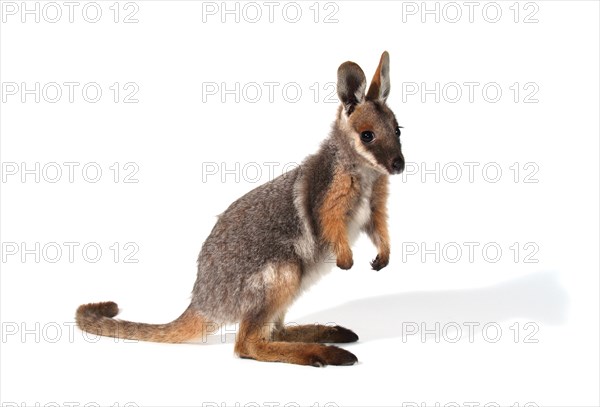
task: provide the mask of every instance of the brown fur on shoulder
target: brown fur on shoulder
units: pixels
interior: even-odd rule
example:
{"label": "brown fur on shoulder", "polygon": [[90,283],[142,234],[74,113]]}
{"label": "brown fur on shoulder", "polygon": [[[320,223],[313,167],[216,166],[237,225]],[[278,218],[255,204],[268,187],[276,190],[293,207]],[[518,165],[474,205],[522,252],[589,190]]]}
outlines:
{"label": "brown fur on shoulder", "polygon": [[379,270],[389,264],[390,250],[390,242],[387,224],[387,210],[388,186],[389,182],[388,177],[384,175],[375,181],[371,198],[372,216],[370,222],[367,224],[366,231],[372,241],[378,249],[377,257],[371,263],[373,270]]}
{"label": "brown fur on shoulder", "polygon": [[322,237],[330,246],[337,259],[337,266],[343,269],[348,269],[352,267],[353,263],[352,252],[348,240],[346,228],[348,213],[351,209],[360,191],[357,185],[350,174],[341,171],[337,171],[334,176],[319,212]]}

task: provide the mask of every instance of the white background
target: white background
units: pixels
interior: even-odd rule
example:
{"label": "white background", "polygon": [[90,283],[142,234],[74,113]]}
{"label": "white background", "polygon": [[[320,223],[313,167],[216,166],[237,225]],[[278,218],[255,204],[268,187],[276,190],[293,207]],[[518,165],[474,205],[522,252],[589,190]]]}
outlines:
{"label": "white background", "polygon": [[[40,23],[32,13],[21,22],[22,3],[2,2],[0,79],[3,84],[1,123],[2,196],[1,349],[1,402],[6,406],[77,402],[116,405],[263,405],[272,402],[308,405],[480,405],[599,406],[598,139],[599,7],[597,1],[476,4],[470,21],[468,5],[429,2],[425,7],[439,12],[422,16],[423,3],[341,1],[320,5],[316,24],[313,2],[301,2],[301,20],[292,24],[295,9],[280,2],[269,23],[268,6],[259,1],[262,19],[251,24],[256,8],[238,2],[239,22],[231,14],[221,23],[222,3],[140,1],[120,4],[117,24],[112,1],[98,3],[103,13],[97,23],[86,22],[81,1],[69,23],[68,7],[58,2],[63,18],[52,24],[56,9],[39,2]],[[362,339],[344,347],[359,356],[359,365],[324,369],[241,360],[233,356],[233,334],[209,338],[209,344],[162,345],[86,337],[72,325],[78,304],[112,299],[122,307],[121,318],[147,322],[168,322],[180,314],[187,305],[196,272],[196,255],[219,214],[237,197],[269,179],[269,162],[278,176],[285,164],[301,162],[327,135],[338,104],[325,102],[340,63],[350,59],[360,64],[370,80],[383,49],[390,52],[392,92],[388,102],[405,128],[402,138],[408,174],[392,177],[389,205],[392,258],[389,267],[374,273],[367,264],[376,251],[365,237],[354,246],[355,265],[349,272],[336,269],[292,306],[287,321],[337,323],[354,329]],[[51,103],[54,93],[42,94],[44,85],[78,81],[72,104],[65,86],[61,100]],[[238,81],[240,98],[202,93],[212,82],[233,89]],[[99,102],[89,103],[81,95],[82,86],[93,81],[104,91]],[[87,182],[80,169],[89,162],[103,169],[99,182]],[[102,247],[102,256],[96,263],[85,259],[81,249],[87,242]],[[263,98],[252,104],[255,93],[241,94],[247,83],[259,83]],[[123,103],[129,81],[138,86],[137,103]],[[40,172],[21,179],[21,163]],[[33,89],[40,82],[40,102],[21,88]],[[64,162],[78,163],[71,183]],[[264,82],[278,82],[271,102]],[[21,249],[34,249],[39,242],[39,263],[33,254],[22,255]],[[410,327],[426,328],[433,333],[408,335]],[[78,244],[71,262],[64,242]],[[111,86],[117,81],[121,90],[116,104]],[[477,82],[471,102],[465,83]],[[137,183],[123,182],[135,167]],[[56,245],[63,248],[62,256],[54,263]],[[124,258],[137,247],[134,264]],[[461,327],[462,338],[454,343],[456,325]],[[222,164],[235,173],[213,172]],[[475,163],[471,183],[466,163]],[[131,12],[138,23],[122,22]],[[454,102],[456,88],[462,89],[462,98]],[[63,174],[55,183],[55,164]],[[285,99],[281,88],[294,86]],[[114,162],[121,168],[115,184]],[[470,336],[467,324],[479,323]],[[471,262],[467,248],[476,244]],[[303,92],[294,104],[295,87]],[[456,247],[462,247],[462,256],[456,260]],[[503,249],[495,263],[495,247]],[[115,260],[114,242],[121,248]],[[493,103],[498,86],[502,96]],[[503,170],[496,183],[495,168]],[[423,248],[434,251],[421,258]]]}

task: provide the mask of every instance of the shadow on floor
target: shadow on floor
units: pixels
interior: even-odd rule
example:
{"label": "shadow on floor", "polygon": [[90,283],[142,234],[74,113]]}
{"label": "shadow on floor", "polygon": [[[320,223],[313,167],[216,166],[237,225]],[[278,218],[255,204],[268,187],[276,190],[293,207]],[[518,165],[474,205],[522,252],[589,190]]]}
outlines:
{"label": "shadow on floor", "polygon": [[[481,331],[481,326],[491,322],[500,324],[504,321],[516,319],[544,324],[556,325],[565,323],[568,304],[567,293],[560,283],[556,272],[541,272],[492,286],[474,289],[401,293],[355,300],[295,319],[285,323],[310,324],[336,324],[348,327],[358,333],[361,342],[398,337],[402,337],[402,322],[413,322],[419,325],[425,322],[427,329],[432,329],[437,321],[441,326],[452,321],[461,325],[466,322],[476,322],[480,324],[474,331]],[[235,339],[235,327],[229,327],[225,335],[221,334],[211,335],[195,343],[212,344],[233,343]]]}
{"label": "shadow on floor", "polygon": [[324,323],[333,323],[349,327],[359,334],[361,342],[372,340],[400,337],[402,333],[402,322],[426,323],[427,328],[433,328],[436,322],[440,322],[441,326],[449,322],[455,322],[461,325],[465,322],[477,322],[483,325],[490,322],[502,323],[504,321],[516,319],[544,324],[557,325],[565,322],[568,304],[567,293],[558,280],[556,272],[541,272],[492,286],[475,289],[402,293],[361,299],[352,301],[299,318],[294,321],[301,324]]}

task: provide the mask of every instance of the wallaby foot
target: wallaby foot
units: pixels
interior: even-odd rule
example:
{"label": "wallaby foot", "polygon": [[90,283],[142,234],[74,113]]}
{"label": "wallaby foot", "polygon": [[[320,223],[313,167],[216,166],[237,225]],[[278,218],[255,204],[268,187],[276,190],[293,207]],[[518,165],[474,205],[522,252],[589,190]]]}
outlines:
{"label": "wallaby foot", "polygon": [[274,333],[274,340],[278,341],[289,342],[324,343],[349,343],[358,341],[358,335],[351,330],[340,326],[332,326],[314,324],[314,325],[287,326],[279,329]]}
{"label": "wallaby foot", "polygon": [[266,331],[260,328],[256,329],[251,327],[242,321],[235,346],[235,352],[242,358],[248,358],[261,361],[290,363],[294,364],[320,367],[328,365],[337,365],[341,366],[352,365],[358,361],[355,355],[348,351],[337,347],[311,343],[272,341],[271,339],[272,333]]}
{"label": "wallaby foot", "polygon": [[322,367],[328,365],[337,365],[342,366],[353,365],[358,361],[356,356],[350,352],[335,346],[331,346],[316,344],[302,343],[274,342],[262,339],[260,343],[254,343],[249,346],[245,346],[243,350],[239,352],[239,357],[269,362],[279,362],[318,367]]}

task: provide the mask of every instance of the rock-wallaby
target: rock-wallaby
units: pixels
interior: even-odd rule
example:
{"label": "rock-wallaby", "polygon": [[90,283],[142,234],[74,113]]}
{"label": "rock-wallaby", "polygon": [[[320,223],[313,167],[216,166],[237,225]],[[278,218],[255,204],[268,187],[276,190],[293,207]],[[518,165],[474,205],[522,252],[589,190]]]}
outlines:
{"label": "rock-wallaby", "polygon": [[388,175],[402,172],[405,164],[400,141],[401,128],[386,102],[390,89],[388,53],[384,51],[367,92],[365,74],[357,64],[349,61],[342,64],[337,71],[337,92],[341,102],[329,136],[323,142],[318,152],[306,158],[299,167],[251,191],[234,202],[219,217],[215,226],[203,245],[198,258],[198,271],[189,306],[179,318],[167,324],[147,324],[114,319],[119,310],[115,302],[106,302],[81,305],[75,314],[79,329],[106,336],[160,342],[183,342],[203,335],[216,324],[240,323],[234,351],[241,358],[315,366],[336,365],[352,365],[358,361],[355,355],[341,348],[323,343],[345,343],[357,341],[358,336],[350,330],[339,326],[307,325],[285,326],[284,321],[286,310],[305,288],[334,265],[325,261],[333,255],[339,268],[348,269],[353,266],[352,243],[360,231],[366,232],[379,252],[371,264],[373,270],[379,270],[388,264],[390,253],[386,207],[388,192]]}

